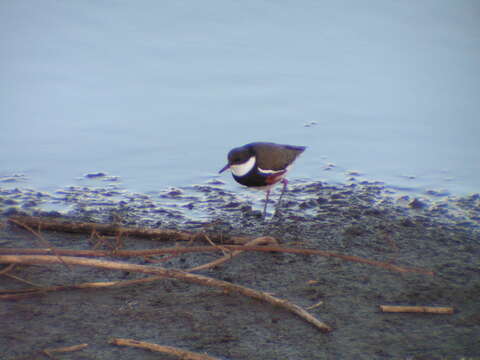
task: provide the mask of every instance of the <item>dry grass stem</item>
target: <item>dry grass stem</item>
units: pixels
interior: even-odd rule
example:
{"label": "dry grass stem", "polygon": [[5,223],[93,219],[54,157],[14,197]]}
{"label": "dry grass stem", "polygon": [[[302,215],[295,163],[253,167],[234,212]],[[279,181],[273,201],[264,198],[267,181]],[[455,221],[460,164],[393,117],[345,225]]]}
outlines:
{"label": "dry grass stem", "polygon": [[178,348],[169,346],[165,346],[147,342],[130,339],[120,338],[114,338],[110,340],[111,344],[122,346],[136,347],[137,348],[147,349],[151,351],[164,353],[175,356],[183,360],[219,360],[219,358],[212,357],[204,354],[201,354]]}

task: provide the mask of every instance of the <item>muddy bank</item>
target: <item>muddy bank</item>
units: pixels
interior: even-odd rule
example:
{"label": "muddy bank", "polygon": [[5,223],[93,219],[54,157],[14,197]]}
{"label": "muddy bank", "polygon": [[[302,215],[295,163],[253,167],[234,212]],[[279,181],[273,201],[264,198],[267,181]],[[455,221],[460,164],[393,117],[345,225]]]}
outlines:
{"label": "muddy bank", "polygon": [[[401,274],[370,266],[336,259],[291,254],[245,253],[218,268],[201,272],[205,275],[269,292],[306,308],[321,303],[310,312],[334,328],[333,332],[324,334],[287,312],[258,301],[204,287],[171,280],[106,290],[79,290],[58,292],[16,301],[0,302],[2,321],[0,344],[5,359],[45,358],[34,352],[41,349],[88,343],[88,347],[75,353],[56,355],[61,359],[155,359],[167,357],[139,349],[121,348],[108,344],[111,337],[130,338],[202,352],[225,359],[480,359],[480,304],[480,195],[458,198],[427,194],[420,198],[398,197],[380,184],[367,183],[344,186],[330,186],[320,183],[294,184],[278,211],[273,216],[274,203],[270,204],[270,215],[266,222],[260,217],[261,203],[247,193],[233,193],[224,189],[220,181],[207,184],[151,194],[132,194],[113,187],[85,188],[68,187],[52,194],[19,189],[0,190],[0,207],[2,218],[21,213],[125,225],[216,232],[253,236],[269,235],[278,238],[282,245],[326,250],[435,271],[436,276]],[[18,266],[13,274],[41,286],[138,278],[137,274],[76,267],[73,273],[63,266]],[[379,305],[409,305],[454,306],[454,315],[386,314],[379,312]],[[0,231],[0,247],[40,247],[39,242],[30,233],[6,224]],[[48,232],[43,232],[46,239],[58,248],[91,249],[93,245],[88,236]],[[160,266],[185,269],[211,261],[220,255],[208,254],[185,255],[164,259]],[[124,249],[145,249],[176,244],[127,237],[123,242]],[[28,286],[4,275],[0,278],[1,290]]]}

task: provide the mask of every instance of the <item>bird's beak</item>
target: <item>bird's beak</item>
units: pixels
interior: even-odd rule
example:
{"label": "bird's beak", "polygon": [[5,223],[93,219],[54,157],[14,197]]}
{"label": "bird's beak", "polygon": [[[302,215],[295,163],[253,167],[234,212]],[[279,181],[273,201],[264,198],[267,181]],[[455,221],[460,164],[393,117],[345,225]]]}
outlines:
{"label": "bird's beak", "polygon": [[226,170],[230,167],[230,164],[226,164],[228,165],[224,165],[226,166],[222,168],[219,172],[220,173],[224,172]]}

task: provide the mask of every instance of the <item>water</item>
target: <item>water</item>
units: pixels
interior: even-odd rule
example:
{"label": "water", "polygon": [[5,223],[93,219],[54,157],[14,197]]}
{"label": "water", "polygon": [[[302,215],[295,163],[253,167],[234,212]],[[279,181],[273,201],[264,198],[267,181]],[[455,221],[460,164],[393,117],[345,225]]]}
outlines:
{"label": "water", "polygon": [[238,190],[231,177],[218,175],[229,149],[252,141],[263,140],[309,146],[306,152],[299,158],[290,179],[347,182],[352,171],[360,173],[356,178],[383,181],[391,188],[418,194],[432,189],[459,195],[480,191],[479,140],[480,87],[479,76],[480,52],[480,4],[476,1],[371,1],[367,4],[355,1],[287,1],[125,2],[63,2],[47,1],[5,1],[0,4],[0,176],[4,186],[21,186],[50,191],[66,186],[85,183],[85,174],[100,171],[114,177],[127,190],[146,192],[203,183],[219,177]]}

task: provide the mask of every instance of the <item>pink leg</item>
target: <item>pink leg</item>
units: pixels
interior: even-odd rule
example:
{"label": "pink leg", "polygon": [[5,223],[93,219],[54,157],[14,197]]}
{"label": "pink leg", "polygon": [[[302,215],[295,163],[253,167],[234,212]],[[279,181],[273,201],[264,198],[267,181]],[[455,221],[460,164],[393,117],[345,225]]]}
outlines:
{"label": "pink leg", "polygon": [[266,211],[269,198],[270,190],[270,189],[266,191],[266,196],[264,208],[263,216],[265,219],[266,215]]}
{"label": "pink leg", "polygon": [[288,182],[288,180],[284,178],[284,179],[281,180],[282,184],[283,182],[283,187],[280,197],[278,201],[278,203],[279,205],[281,201],[284,194],[285,193]]}

